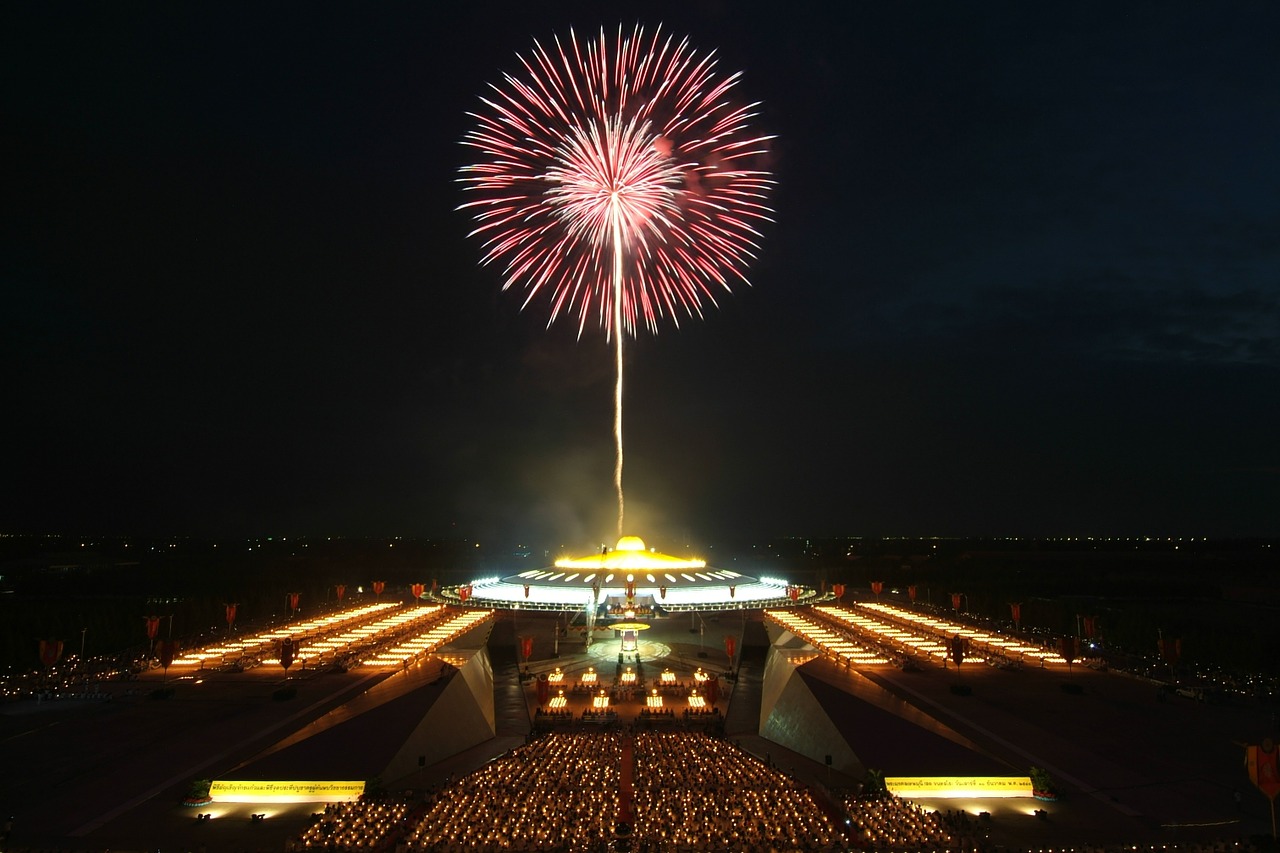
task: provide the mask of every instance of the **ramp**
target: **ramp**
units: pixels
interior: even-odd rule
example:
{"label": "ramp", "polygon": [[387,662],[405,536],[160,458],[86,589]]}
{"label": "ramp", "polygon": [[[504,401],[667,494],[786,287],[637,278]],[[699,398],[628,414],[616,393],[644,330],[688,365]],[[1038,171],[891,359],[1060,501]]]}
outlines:
{"label": "ramp", "polygon": [[761,707],[765,669],[770,642],[763,625],[758,619],[746,621],[741,642],[741,654],[737,671],[737,678],[731,693],[725,721],[725,735],[759,735]]}
{"label": "ramp", "polygon": [[508,614],[500,615],[489,638],[488,651],[492,667],[495,735],[499,737],[526,737],[532,730],[530,714],[523,686],[521,682],[514,619]]}

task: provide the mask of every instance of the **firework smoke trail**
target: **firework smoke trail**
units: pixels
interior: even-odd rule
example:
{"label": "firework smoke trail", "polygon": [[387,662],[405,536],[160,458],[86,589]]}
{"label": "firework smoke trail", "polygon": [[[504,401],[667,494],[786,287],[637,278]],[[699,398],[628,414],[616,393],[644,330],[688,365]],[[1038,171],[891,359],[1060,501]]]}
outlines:
{"label": "firework smoke trail", "polygon": [[614,258],[613,331],[615,342],[615,416],[614,420],[615,454],[615,464],[614,481],[618,507],[617,526],[617,535],[620,539],[624,535],[625,505],[622,476],[624,459],[623,447],[623,345],[621,300],[622,276],[622,227],[616,207],[613,213]]}
{"label": "firework smoke trail", "polygon": [[505,289],[524,289],[524,308],[537,299],[549,302],[548,326],[563,315],[575,316],[580,338],[589,323],[598,324],[614,342],[616,375],[614,412],[619,535],[623,534],[622,447],[623,336],[636,335],[641,324],[655,334],[663,321],[678,327],[681,315],[701,318],[703,303],[715,304],[715,292],[746,282],[745,270],[758,248],[758,224],[771,218],[766,198],[774,180],[760,165],[771,139],[750,130],[756,104],[736,106],[731,95],[740,75],[718,75],[714,54],[697,54],[687,43],[655,31],[650,37],[638,26],[631,32],[580,41],[573,33],[518,58],[521,68],[492,87],[463,142],[478,154],[476,162],[463,168],[460,183],[475,197],[461,206],[477,220],[472,234],[483,240],[483,264],[501,264]]}

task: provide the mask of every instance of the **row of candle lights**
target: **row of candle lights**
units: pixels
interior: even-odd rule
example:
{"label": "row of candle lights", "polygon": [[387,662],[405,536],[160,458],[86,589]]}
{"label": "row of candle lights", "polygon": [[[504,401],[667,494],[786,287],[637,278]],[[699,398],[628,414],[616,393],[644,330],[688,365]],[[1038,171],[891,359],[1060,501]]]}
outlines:
{"label": "row of candle lights", "polygon": [[[1007,636],[928,616],[882,603],[862,602],[850,608],[835,606],[814,607],[815,611],[837,625],[874,638],[876,642],[919,653],[942,662],[951,655],[950,639],[958,635],[968,640],[971,645],[1004,655],[1065,664],[1065,660],[1056,653]],[[853,641],[853,637],[836,630],[801,611],[766,611],[766,616],[820,650],[840,661],[861,665],[888,664],[889,660],[879,653],[866,650]]]}
{"label": "row of candle lights", "polygon": [[1057,653],[1006,635],[982,630],[955,622],[935,618],[891,605],[875,602],[861,602],[855,605],[858,609],[880,614],[943,636],[954,636],[958,634],[971,642],[999,649],[1001,653],[1053,663],[1067,664],[1065,660]]}
{"label": "row of candle lights", "polygon": [[174,660],[172,666],[198,666],[214,659],[221,660],[228,656],[240,657],[252,650],[257,650],[287,638],[301,638],[316,633],[332,632],[346,626],[360,623],[379,613],[400,607],[399,603],[387,602],[359,606],[325,616],[287,624],[283,627],[194,650]]}
{"label": "row of candle lights", "polygon": [[[888,664],[889,660],[877,652],[871,651],[852,641],[850,637],[832,629],[803,611],[786,610],[766,611],[767,617],[823,652],[831,655],[839,661],[860,665],[875,665]],[[817,608],[823,611],[830,608]]]}
{"label": "row of candle lights", "polygon": [[481,610],[468,610],[457,614],[431,627],[388,650],[379,653],[364,661],[364,665],[383,666],[396,666],[405,664],[409,660],[428,653],[472,629],[481,623],[493,617],[493,611]]}
{"label": "row of candle lights", "polygon": [[277,629],[196,650],[174,660],[173,666],[202,666],[213,659],[224,660],[230,655],[236,659],[251,654],[270,653],[260,657],[263,664],[279,665],[278,644],[286,639],[293,639],[298,644],[293,660],[301,665],[333,652],[363,645],[376,645],[380,638],[402,634],[420,625],[421,630],[395,646],[364,659],[361,664],[372,666],[397,666],[436,649],[493,616],[491,611],[462,611],[442,620],[446,614],[444,606],[408,607],[392,602],[360,606],[326,616],[288,624]]}
{"label": "row of candle lights", "polygon": [[[404,608],[374,621],[356,626],[347,630],[313,639],[295,650],[295,661],[303,665],[316,658],[357,645],[375,643],[381,638],[395,634],[422,624],[431,624],[443,613],[443,605],[423,608]],[[279,664],[278,659],[273,657],[262,660],[267,664]]]}

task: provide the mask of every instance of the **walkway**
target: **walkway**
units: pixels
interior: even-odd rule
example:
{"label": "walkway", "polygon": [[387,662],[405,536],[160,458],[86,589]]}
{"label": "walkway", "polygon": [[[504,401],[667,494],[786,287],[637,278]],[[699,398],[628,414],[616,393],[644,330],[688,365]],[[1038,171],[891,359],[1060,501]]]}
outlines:
{"label": "walkway", "polygon": [[527,737],[532,727],[524,687],[521,682],[514,620],[510,614],[499,615],[488,641],[488,651],[492,668],[494,687],[495,734],[497,738],[510,737]]}
{"label": "walkway", "polygon": [[760,725],[760,717],[765,667],[770,643],[762,621],[757,618],[745,622],[741,644],[741,654],[737,669],[737,678],[730,695],[725,722],[725,732],[727,736],[744,735],[758,736]]}

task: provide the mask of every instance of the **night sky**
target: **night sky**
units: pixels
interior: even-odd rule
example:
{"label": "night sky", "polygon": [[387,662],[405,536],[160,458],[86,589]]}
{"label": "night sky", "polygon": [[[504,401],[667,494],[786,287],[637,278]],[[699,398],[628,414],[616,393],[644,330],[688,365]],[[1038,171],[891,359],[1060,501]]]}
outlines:
{"label": "night sky", "polygon": [[722,72],[745,70],[740,95],[763,101],[757,126],[774,134],[775,214],[750,280],[701,320],[642,337],[628,349],[626,422],[628,525],[656,546],[792,535],[1280,536],[1280,5],[1273,3],[694,3],[671,3],[184,4],[10,4],[2,15],[4,218],[0,298],[5,464],[0,533],[423,536],[594,543],[613,538],[612,361],[601,331],[546,325],[547,307],[501,291],[498,271],[481,267],[456,178],[480,93],[540,37],[658,22],[720,56]]}

